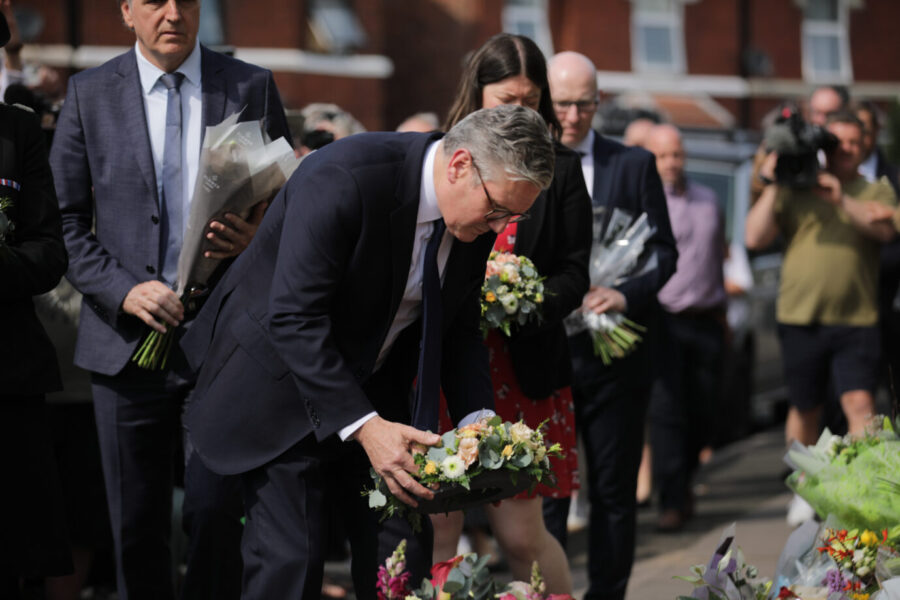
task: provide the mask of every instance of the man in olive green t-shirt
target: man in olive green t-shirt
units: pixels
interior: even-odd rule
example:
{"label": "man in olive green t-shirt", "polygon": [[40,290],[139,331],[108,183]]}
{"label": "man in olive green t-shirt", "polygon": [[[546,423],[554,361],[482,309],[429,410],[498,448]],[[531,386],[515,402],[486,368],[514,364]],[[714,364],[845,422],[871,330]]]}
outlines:
{"label": "man in olive green t-shirt", "polygon": [[[874,395],[880,351],[877,300],[879,246],[896,235],[891,222],[873,217],[885,206],[897,204],[892,187],[885,181],[869,183],[857,172],[862,158],[862,125],[854,114],[840,110],[829,117],[826,127],[840,142],[826,158],[826,170],[819,172],[817,186],[803,191],[769,183],[748,214],[746,224],[746,244],[749,249],[764,249],[781,233],[786,244],[776,311],[790,405],[785,431],[788,445],[795,439],[806,445],[817,442],[821,410],[827,398],[829,381],[838,394],[851,433],[861,434],[874,410]],[[772,153],[761,171],[771,173],[777,157]]]}

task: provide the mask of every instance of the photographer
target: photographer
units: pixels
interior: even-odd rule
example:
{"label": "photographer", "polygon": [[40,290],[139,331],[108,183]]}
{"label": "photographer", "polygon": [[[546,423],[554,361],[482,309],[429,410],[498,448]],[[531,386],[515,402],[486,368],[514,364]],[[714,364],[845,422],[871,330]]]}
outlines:
{"label": "photographer", "polygon": [[[873,412],[878,365],[879,342],[877,298],[879,245],[896,235],[889,222],[875,220],[883,205],[892,206],[897,202],[891,186],[884,182],[869,183],[857,172],[862,158],[862,125],[854,114],[842,110],[829,116],[824,130],[799,122],[797,116],[786,112],[780,128],[766,137],[778,151],[769,154],[760,173],[767,184],[748,214],[745,233],[747,249],[758,250],[768,247],[780,233],[786,244],[776,311],[790,405],[785,430],[787,444],[795,440],[807,445],[816,443],[822,407],[828,397],[829,381],[838,395],[851,433],[860,435]],[[796,495],[788,515],[789,523],[798,524],[814,513]],[[826,169],[820,172],[815,166],[815,154],[820,147],[826,151]]]}

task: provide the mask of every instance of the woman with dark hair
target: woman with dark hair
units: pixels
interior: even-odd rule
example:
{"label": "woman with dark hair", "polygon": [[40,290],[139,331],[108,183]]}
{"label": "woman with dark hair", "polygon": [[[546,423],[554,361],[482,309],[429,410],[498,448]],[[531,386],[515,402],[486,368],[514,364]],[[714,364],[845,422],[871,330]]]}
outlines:
{"label": "woman with dark hair", "polygon": [[[517,329],[509,339],[494,330],[487,337],[497,413],[507,421],[523,420],[532,428],[547,420],[546,438],[561,443],[567,456],[551,465],[558,480],[556,488],[539,485],[533,494],[524,493],[497,506],[486,506],[487,517],[516,579],[528,581],[532,562],[538,560],[550,593],[571,593],[572,583],[565,554],[558,540],[546,530],[542,513],[542,496],[566,497],[577,487],[577,466],[573,401],[570,387],[571,367],[563,319],[580,305],[589,286],[588,265],[592,235],[592,209],[577,155],[557,142],[554,178],[550,188],[540,194],[525,220],[508,224],[493,248],[529,257],[545,280],[545,299],[541,322]],[[520,35],[498,34],[486,42],[469,60],[444,129],[448,129],[473,111],[503,104],[519,104],[533,109],[542,115],[557,140],[562,129],[552,107],[545,61],[534,41]],[[435,528],[435,561],[446,560],[454,555],[464,519],[461,513],[432,517]],[[442,430],[451,428],[446,415],[442,420]]]}

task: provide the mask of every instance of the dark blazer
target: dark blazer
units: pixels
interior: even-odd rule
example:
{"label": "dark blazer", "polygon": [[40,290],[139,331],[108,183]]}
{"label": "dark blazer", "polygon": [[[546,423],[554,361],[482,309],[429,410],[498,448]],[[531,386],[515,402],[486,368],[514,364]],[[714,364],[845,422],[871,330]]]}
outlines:
{"label": "dark blazer", "polygon": [[[320,442],[373,410],[389,420],[410,423],[409,391],[416,372],[420,329],[412,325],[399,337],[383,366],[373,374],[376,360],[402,297],[412,254],[424,154],[429,142],[440,134],[371,133],[352,136],[322,148],[305,160],[273,201],[251,245],[231,266],[181,342],[191,367],[200,368],[194,398],[184,416],[195,447],[210,468],[224,474],[244,472],[269,462],[312,432]],[[486,351],[478,328],[480,291],[486,260],[496,236],[487,234],[468,244],[454,240],[444,275],[442,384],[455,422],[472,410],[493,406]]]}
{"label": "dark blazer", "polygon": [[614,208],[621,208],[636,216],[646,212],[650,226],[655,227],[655,232],[646,245],[643,263],[637,267],[643,274],[629,279],[616,287],[626,297],[629,316],[640,318],[641,314],[657,306],[656,294],[675,271],[678,256],[669,218],[665,195],[657,170],[654,155],[640,148],[625,146],[596,133],[593,151],[595,165],[593,189],[593,205],[607,207],[607,220]]}
{"label": "dark blazer", "polygon": [[528,257],[534,262],[539,274],[546,277],[542,324],[528,326],[513,335],[508,344],[517,381],[525,396],[536,399],[546,398],[554,391],[570,384],[572,375],[571,363],[563,319],[580,305],[589,287],[588,264],[592,238],[592,217],[591,200],[584,183],[579,155],[557,143],[554,177],[550,188],[542,192],[530,210],[531,218],[518,224],[514,253]]}
{"label": "dark blazer", "polygon": [[[133,49],[100,66],[77,74],[69,80],[67,97],[58,121],[50,160],[57,186],[65,239],[71,262],[67,277],[84,296],[75,355],[75,365],[102,374],[115,375],[126,365],[146,328],[140,320],[119,310],[126,295],[136,284],[159,277],[160,245],[159,200],[135,53]],[[202,127],[216,124],[242,108],[241,120],[265,119],[266,129],[272,139],[283,136],[290,140],[283,108],[270,72],[201,47],[202,93]]]}
{"label": "dark blazer", "polygon": [[42,130],[35,115],[21,108],[0,104],[0,178],[21,184],[19,190],[0,181],[0,198],[9,198],[14,204],[3,213],[14,223],[14,231],[0,247],[0,327],[3,333],[0,350],[0,395],[36,395],[60,389],[61,385],[55,351],[35,313],[32,297],[47,292],[56,286],[67,267],[67,257],[62,237],[59,213]]}

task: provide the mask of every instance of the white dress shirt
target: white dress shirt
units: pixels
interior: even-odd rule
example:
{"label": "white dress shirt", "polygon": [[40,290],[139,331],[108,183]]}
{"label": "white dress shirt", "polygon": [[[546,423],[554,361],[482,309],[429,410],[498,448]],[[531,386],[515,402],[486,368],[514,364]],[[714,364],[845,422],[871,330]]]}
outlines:
{"label": "white dress shirt", "polygon": [[878,157],[877,152],[873,150],[873,151],[867,159],[861,163],[858,169],[859,173],[869,182],[874,182],[878,180],[878,178],[876,174]]}
{"label": "white dress shirt", "polygon": [[581,154],[581,167],[588,193],[593,199],[594,169],[593,147],[595,138],[595,132],[590,128],[585,138],[575,147],[571,149]]}
{"label": "white dress shirt", "polygon": [[[193,51],[176,70],[185,76],[180,88],[182,108],[182,142],[183,226],[187,225],[191,199],[198,172],[202,131],[201,55],[199,41]],[[144,107],[156,176],[158,199],[162,194],[162,179],[165,138],[165,130],[168,93],[160,78],[165,72],[146,60],[136,42],[135,48],[139,75],[144,101]]]}
{"label": "white dress shirt", "polygon": [[[422,291],[424,254],[428,243],[432,235],[435,220],[442,218],[438,206],[434,178],[434,161],[440,143],[436,141],[431,144],[427,150],[422,169],[420,195],[413,248],[408,276],[403,296],[375,364],[376,371],[381,367],[399,335],[404,329],[419,319],[422,311]],[[438,252],[437,259],[439,272],[442,282],[453,241],[453,236],[449,231],[445,231]],[[378,414],[372,412],[338,431],[340,438],[345,441],[366,422]]]}

